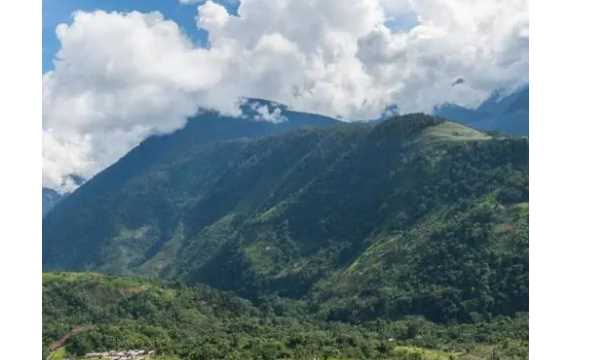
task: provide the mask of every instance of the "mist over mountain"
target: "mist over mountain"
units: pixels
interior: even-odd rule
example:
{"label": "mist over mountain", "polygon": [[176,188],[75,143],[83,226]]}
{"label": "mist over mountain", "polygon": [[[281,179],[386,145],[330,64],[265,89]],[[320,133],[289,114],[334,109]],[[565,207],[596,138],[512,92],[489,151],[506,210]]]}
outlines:
{"label": "mist over mountain", "polygon": [[[48,212],[49,212],[65,198],[71,193],[61,193],[53,189],[46,187],[42,187],[42,217],[45,217]],[[85,179],[77,175],[72,175],[67,179],[70,181],[76,186],[79,186],[85,182]]]}
{"label": "mist over mountain", "polygon": [[42,216],[45,216],[50,210],[56,206],[61,199],[62,199],[63,195],[54,190],[49,188],[43,187],[42,190]]}
{"label": "mist over mountain", "polygon": [[497,131],[509,134],[518,135],[528,135],[529,131],[529,87],[527,86],[505,96],[501,91],[496,91],[487,99],[476,108],[472,109],[453,104],[444,104],[434,108],[433,114],[479,129]]}

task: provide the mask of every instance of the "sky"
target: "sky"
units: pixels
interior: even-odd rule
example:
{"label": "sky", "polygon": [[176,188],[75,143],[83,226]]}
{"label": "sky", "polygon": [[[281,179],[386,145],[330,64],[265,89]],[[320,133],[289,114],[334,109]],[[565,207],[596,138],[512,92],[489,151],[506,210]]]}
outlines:
{"label": "sky", "polygon": [[[175,21],[180,26],[182,31],[198,46],[206,47],[207,32],[196,27],[196,10],[189,5],[201,3],[197,1],[157,0],[43,0],[43,72],[53,69],[53,58],[60,47],[60,43],[57,38],[55,32],[56,26],[62,23],[68,23],[72,21],[73,13],[78,10],[85,11],[103,10],[108,11],[128,12],[136,10],[142,12],[159,11],[167,18]],[[237,0],[216,1],[223,5],[232,13],[237,13],[237,8],[239,4]]]}
{"label": "sky", "polygon": [[[434,106],[448,102],[469,106],[476,105],[497,89],[511,90],[528,83],[529,49],[528,1],[524,0],[240,0],[44,0],[43,5],[43,184],[64,193],[75,189],[71,174],[89,178],[114,162],[150,135],[169,133],[185,125],[186,119],[204,107],[229,115],[240,115],[239,99],[246,97],[264,98],[286,104],[295,110],[319,113],[349,121],[377,118],[391,106],[401,112],[430,111]],[[265,113],[264,122],[277,117]]]}

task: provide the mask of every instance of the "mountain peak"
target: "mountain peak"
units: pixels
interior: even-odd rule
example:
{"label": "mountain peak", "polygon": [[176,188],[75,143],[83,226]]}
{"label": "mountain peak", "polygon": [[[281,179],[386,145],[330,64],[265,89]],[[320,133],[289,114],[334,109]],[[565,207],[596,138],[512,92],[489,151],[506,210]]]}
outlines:
{"label": "mountain peak", "polygon": [[440,124],[444,119],[422,113],[412,113],[414,114],[396,115],[391,117],[378,124],[373,130],[373,134],[389,136],[408,136],[419,132],[428,127]]}
{"label": "mountain peak", "polygon": [[510,93],[502,90],[496,90],[484,101],[476,108],[468,108],[455,104],[448,103],[434,107],[433,114],[439,116],[482,130],[490,130],[499,131],[514,135],[527,135],[529,126],[529,87],[526,85]]}

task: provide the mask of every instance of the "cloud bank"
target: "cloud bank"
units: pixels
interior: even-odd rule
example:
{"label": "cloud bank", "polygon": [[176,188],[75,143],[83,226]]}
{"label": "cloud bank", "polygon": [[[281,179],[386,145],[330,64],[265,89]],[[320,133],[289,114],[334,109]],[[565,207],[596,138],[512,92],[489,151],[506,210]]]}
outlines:
{"label": "cloud bank", "polygon": [[[43,88],[44,185],[64,191],[76,186],[68,181],[70,173],[88,178],[112,163],[149,135],[170,132],[184,125],[185,119],[201,107],[215,109],[228,114],[239,114],[239,97],[252,97],[269,99],[288,105],[294,110],[315,112],[351,120],[376,118],[392,104],[401,112],[426,111],[443,102],[453,102],[463,105],[475,105],[497,88],[514,88],[528,82],[528,3],[520,0],[398,0],[358,0],[350,2],[335,0],[242,0],[237,15],[230,15],[224,7],[209,0],[197,7],[197,25],[209,32],[209,48],[197,48],[174,22],[165,19],[158,13],[107,13],[102,11],[74,14],[72,24],[62,24],[55,30],[62,46],[56,57],[54,70],[44,74]],[[394,30],[390,23],[405,18],[408,14],[418,20],[407,30]],[[279,121],[276,114],[265,113],[262,120]],[[460,86],[451,86],[458,77],[465,80]]]}

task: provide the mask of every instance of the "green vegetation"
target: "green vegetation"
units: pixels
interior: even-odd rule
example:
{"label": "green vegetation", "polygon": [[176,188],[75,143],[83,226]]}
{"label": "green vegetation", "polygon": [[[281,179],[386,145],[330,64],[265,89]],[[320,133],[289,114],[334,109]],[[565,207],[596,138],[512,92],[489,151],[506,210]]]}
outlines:
{"label": "green vegetation", "polygon": [[45,273],[43,279],[43,342],[46,347],[76,327],[90,325],[94,327],[70,338],[64,347],[51,354],[51,359],[80,356],[88,352],[116,349],[152,349],[157,351],[157,359],[370,359],[421,359],[426,360],[467,359],[488,359],[493,351],[502,359],[522,359],[527,357],[528,326],[526,313],[512,318],[502,317],[470,324],[439,325],[414,316],[395,321],[375,320],[356,325],[318,320],[305,311],[302,304],[278,303],[254,305],[233,295],[204,287],[187,287],[177,283],[165,284],[140,279],[115,277],[90,273]]}
{"label": "green vegetation", "polygon": [[266,296],[304,300],[325,319],[362,322],[376,317],[397,318],[407,315],[421,315],[438,322],[469,321],[528,310],[528,228],[527,209],[514,205],[528,202],[528,140],[490,137],[475,130],[437,118],[417,114],[391,119],[375,126],[350,124],[318,129],[305,129],[271,137],[194,143],[187,146],[169,145],[164,155],[148,159],[149,165],[124,182],[118,168],[151,146],[146,143],[81,188],[44,219],[44,270],[91,270],[124,275],[136,275],[210,285],[255,301]]}
{"label": "green vegetation", "polygon": [[49,354],[48,360],[64,360],[67,356],[67,352],[65,348],[63,347]]}
{"label": "green vegetation", "polygon": [[94,271],[124,276],[143,276],[144,280],[85,274],[45,274],[45,342],[54,341],[78,326],[95,325],[94,329],[78,334],[66,347],[70,353],[119,347],[151,347],[163,354],[193,359],[233,358],[430,359],[485,359],[494,351],[504,359],[527,358],[528,271],[528,139],[498,137],[418,113],[373,124],[346,124],[293,131],[275,136],[243,136],[248,130],[225,136],[237,128],[229,123],[198,124],[193,137],[187,130],[169,136],[150,139],[68,197],[43,219],[44,271]]}

